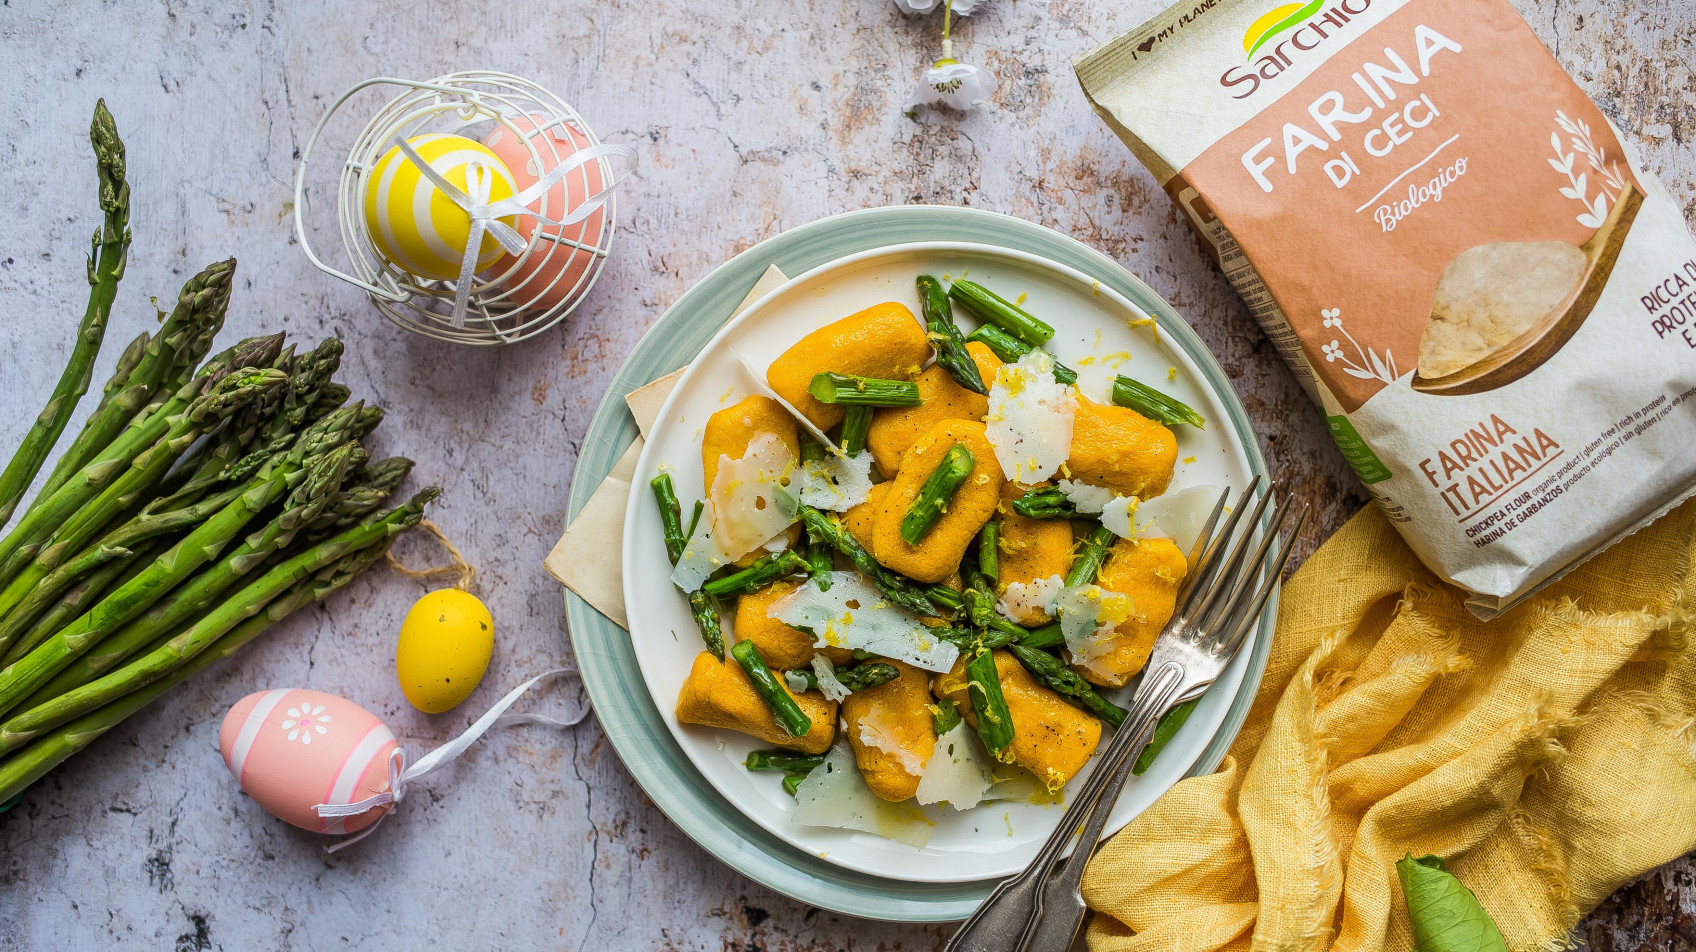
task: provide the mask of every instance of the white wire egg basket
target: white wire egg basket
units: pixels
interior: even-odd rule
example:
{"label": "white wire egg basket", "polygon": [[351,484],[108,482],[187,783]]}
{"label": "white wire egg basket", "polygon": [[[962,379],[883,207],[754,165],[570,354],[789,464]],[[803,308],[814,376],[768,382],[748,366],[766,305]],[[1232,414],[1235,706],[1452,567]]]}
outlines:
{"label": "white wire egg basket", "polygon": [[[364,290],[376,307],[396,325],[431,338],[471,345],[503,345],[530,338],[556,325],[580,305],[601,274],[613,244],[617,217],[616,185],[635,165],[635,151],[628,146],[604,145],[574,108],[545,88],[514,75],[492,71],[462,71],[423,82],[385,77],[363,81],[340,96],[313,130],[299,160],[295,184],[295,228],[302,247],[316,268]],[[427,278],[403,270],[378,251],[363,206],[368,181],[381,158],[400,141],[430,133],[452,133],[492,144],[501,128],[523,145],[533,179],[587,151],[592,157],[571,168],[527,205],[534,213],[520,255],[509,249],[497,261],[465,282]],[[305,223],[308,168],[328,126],[349,100],[371,87],[392,86],[402,89],[366,123],[342,161],[335,204],[348,272],[326,262],[311,246]],[[569,212],[587,215],[574,223]]]}

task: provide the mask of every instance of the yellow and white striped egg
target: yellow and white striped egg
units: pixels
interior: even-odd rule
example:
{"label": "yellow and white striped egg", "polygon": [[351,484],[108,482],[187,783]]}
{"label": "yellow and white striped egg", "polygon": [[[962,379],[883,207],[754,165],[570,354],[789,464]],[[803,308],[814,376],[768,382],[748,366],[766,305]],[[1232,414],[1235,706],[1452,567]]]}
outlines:
{"label": "yellow and white striped egg", "polygon": [[[449,280],[458,278],[470,236],[470,215],[432,183],[398,146],[390,147],[368,175],[363,206],[368,229],[380,253],[399,268],[422,278]],[[492,175],[489,202],[511,197],[516,191],[512,173],[496,153],[470,137],[435,132],[406,139],[422,160],[451,184],[470,195],[475,194],[467,183],[474,165]],[[477,271],[483,270],[500,258],[503,250],[496,240],[485,232],[478,249]],[[516,225],[516,216],[499,219],[509,225]]]}

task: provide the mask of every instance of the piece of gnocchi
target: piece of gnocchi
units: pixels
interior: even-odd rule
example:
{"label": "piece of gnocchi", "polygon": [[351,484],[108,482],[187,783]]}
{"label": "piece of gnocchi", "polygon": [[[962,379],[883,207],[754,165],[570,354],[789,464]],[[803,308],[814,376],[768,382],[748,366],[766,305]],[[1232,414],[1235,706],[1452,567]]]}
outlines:
{"label": "piece of gnocchi", "polygon": [[[1013,725],[1014,734],[1011,749],[1015,763],[1033,773],[1052,792],[1058,792],[1086,764],[1099,744],[1102,728],[1100,720],[1066,702],[1059,694],[1039,684],[1009,651],[999,650],[993,652],[997,674]],[[968,683],[964,671],[968,658],[963,655],[950,672],[935,677],[932,689],[936,697],[952,700],[968,722],[976,728],[976,717],[971,706]]]}
{"label": "piece of gnocchi", "polygon": [[850,650],[832,647],[816,648],[813,636],[768,615],[772,605],[795,590],[799,583],[784,578],[763,589],[740,597],[737,602],[733,633],[736,640],[753,641],[767,665],[777,671],[809,668],[815,654],[822,653],[835,664],[845,664],[853,658]]}
{"label": "piece of gnocchi", "polygon": [[816,754],[826,752],[834,741],[838,709],[837,703],[826,699],[815,690],[796,695],[778,680],[811,721],[811,729],[801,737],[791,736],[778,725],[774,715],[739,664],[733,660],[720,661],[704,650],[696,657],[689,675],[682,684],[675,711],[677,719],[683,723],[733,730],[750,735],[778,747],[803,753]]}
{"label": "piece of gnocchi", "polygon": [[868,787],[881,798],[895,803],[915,795],[925,766],[933,752],[935,741],[928,673],[903,662],[885,660],[901,671],[896,679],[874,687],[855,691],[841,702],[841,715],[846,725],[847,739]]}
{"label": "piece of gnocchi", "polygon": [[[988,398],[961,387],[941,365],[933,365],[914,378],[923,403],[915,407],[884,407],[875,412],[865,441],[880,471],[887,477],[893,477],[899,467],[902,455],[937,423],[949,419],[983,420],[988,411]],[[993,381],[1001,362],[987,346],[973,340],[965,345],[985,381]]]}
{"label": "piece of gnocchi", "polygon": [[[729,407],[717,411],[708,418],[702,432],[702,459],[705,490],[709,496],[723,458],[734,460],[743,458],[750,444],[763,435],[774,435],[789,451],[795,459],[799,459],[800,446],[797,422],[778,401],[762,395],[752,395]],[[756,549],[736,560],[736,565],[745,567],[767,553]],[[786,535],[791,548],[799,541],[800,526],[791,526]]]}
{"label": "piece of gnocchi", "polygon": [[924,328],[907,307],[895,301],[872,306],[807,335],[772,362],[767,371],[767,383],[820,430],[828,430],[841,421],[846,411],[841,406],[824,404],[815,399],[806,389],[816,374],[829,372],[875,378],[907,380],[917,375],[932,352]]}
{"label": "piece of gnocchi", "polygon": [[[940,582],[955,573],[968,546],[995,511],[1004,477],[982,422],[957,419],[941,421],[909,448],[878,510],[874,526],[872,554],[882,565],[922,582]],[[972,452],[972,469],[930,531],[914,546],[900,535],[901,522],[930,475],[957,442]]]}
{"label": "piece of gnocchi", "polygon": [[[1010,504],[1028,490],[1051,485],[1047,482],[1029,486],[1007,481],[1002,488],[997,517],[1000,521],[999,552],[999,572],[997,580],[997,596],[1005,596],[1009,584],[1018,583],[1025,585],[1057,575],[1064,577],[1071,565],[1074,543],[1071,521],[1064,519],[1034,519],[1019,514]],[[1045,624],[1053,618],[1036,606],[1024,605],[1013,609],[1014,621],[1020,625],[1033,626]]]}
{"label": "piece of gnocchi", "polygon": [[1119,494],[1147,499],[1164,493],[1172,478],[1177,457],[1177,440],[1170,429],[1128,408],[1094,402],[1080,395],[1074,416],[1072,441],[1064,470],[1073,479],[1110,489]]}
{"label": "piece of gnocchi", "polygon": [[1164,538],[1119,539],[1098,575],[1097,582],[1101,587],[1128,596],[1132,606],[1132,615],[1119,623],[1103,645],[1092,656],[1088,664],[1075,664],[1074,668],[1087,680],[1101,686],[1120,687],[1145,667],[1155,642],[1174,612],[1177,592],[1187,572],[1186,558],[1172,540]]}

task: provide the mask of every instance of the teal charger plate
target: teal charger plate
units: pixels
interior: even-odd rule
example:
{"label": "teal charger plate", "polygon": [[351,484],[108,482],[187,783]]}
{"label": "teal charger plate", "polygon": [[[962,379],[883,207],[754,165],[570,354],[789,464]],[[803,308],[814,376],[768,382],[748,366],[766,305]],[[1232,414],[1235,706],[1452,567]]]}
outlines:
{"label": "teal charger plate", "polygon": [[[1223,370],[1180,316],[1144,283],[1109,258],[1075,240],[1033,223],[991,212],[944,206],[895,206],[839,214],[784,232],[737,255],[689,289],[646,333],[615,376],[582,441],[566,514],[570,524],[638,433],[624,402],[624,395],[691,362],[771,264],[792,277],[848,254],[900,243],[967,239],[1037,254],[1089,274],[1145,309],[1202,369],[1212,387],[1225,396],[1230,425],[1256,474],[1268,474],[1250,423]],[[567,588],[566,611],[575,659],[601,725],[626,767],[648,795],[689,837],[733,869],[797,901],[854,916],[911,923],[965,919],[996,882],[934,883],[896,882],[845,869],[782,842],[721,797],[696,771],[663,722],[641,677],[628,634]],[[1246,674],[1221,726],[1192,768],[1191,775],[1214,771],[1239,730],[1255,694],[1269,655],[1277,593],[1257,629]]]}

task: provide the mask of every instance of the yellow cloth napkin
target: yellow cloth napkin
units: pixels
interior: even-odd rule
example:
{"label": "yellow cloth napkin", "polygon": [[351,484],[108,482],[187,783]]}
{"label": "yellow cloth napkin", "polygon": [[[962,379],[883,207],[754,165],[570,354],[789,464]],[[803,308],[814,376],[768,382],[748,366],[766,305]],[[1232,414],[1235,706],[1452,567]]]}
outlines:
{"label": "yellow cloth napkin", "polygon": [[1294,574],[1284,588],[1269,664],[1247,721],[1218,773],[1184,780],[1110,841],[1091,863],[1082,887],[1095,915],[1088,940],[1091,950],[1412,950],[1414,946],[1394,864],[1406,854],[1438,854],[1496,920],[1511,950],[1561,949],[1580,918],[1629,879],[1696,848],[1696,657],[1686,639],[1692,608],[1696,503],[1686,503],[1494,622],[1479,622],[1463,608],[1463,595],[1426,571],[1375,506],[1357,515]]}

